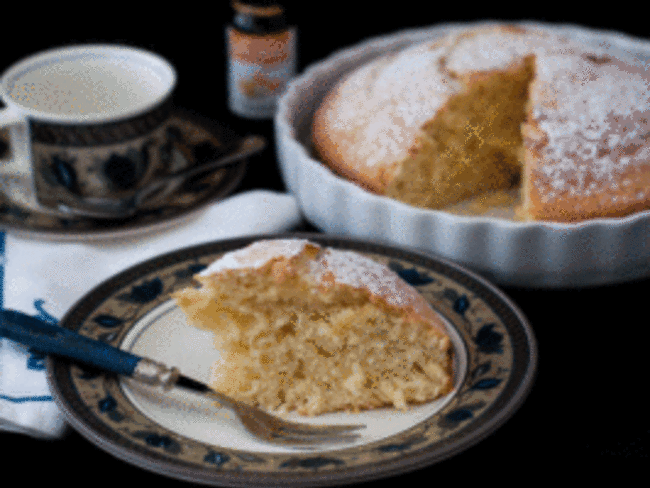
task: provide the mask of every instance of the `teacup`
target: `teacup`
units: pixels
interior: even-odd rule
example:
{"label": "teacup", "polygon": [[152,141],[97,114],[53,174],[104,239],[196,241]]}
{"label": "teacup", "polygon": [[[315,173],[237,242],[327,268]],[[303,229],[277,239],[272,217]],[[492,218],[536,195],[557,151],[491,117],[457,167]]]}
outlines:
{"label": "teacup", "polygon": [[47,213],[59,213],[66,208],[92,217],[92,201],[127,201],[141,188],[166,169],[167,159],[162,155],[168,142],[164,129],[172,108],[172,94],[176,84],[176,72],[170,63],[158,55],[141,49],[123,46],[91,44],[67,47],[41,52],[16,63],[7,69],[0,80],[0,96],[8,108],[0,112],[0,127],[9,127],[12,161],[0,163],[0,192],[10,192],[9,179],[20,180],[41,210]]}

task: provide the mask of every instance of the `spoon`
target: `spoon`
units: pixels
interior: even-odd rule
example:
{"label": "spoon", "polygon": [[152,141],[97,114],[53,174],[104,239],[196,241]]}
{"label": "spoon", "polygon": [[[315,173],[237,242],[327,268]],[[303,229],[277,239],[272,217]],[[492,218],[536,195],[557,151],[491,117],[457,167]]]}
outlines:
{"label": "spoon", "polygon": [[67,216],[74,215],[97,218],[114,219],[126,218],[135,214],[146,199],[163,187],[179,179],[185,179],[198,174],[232,165],[244,158],[262,151],[267,145],[266,139],[258,135],[249,135],[242,140],[238,150],[212,162],[189,168],[173,173],[161,176],[152,181],[139,190],[136,194],[127,199],[118,201],[111,199],[88,197],[79,199],[80,204],[78,208],[60,203],[58,209]]}

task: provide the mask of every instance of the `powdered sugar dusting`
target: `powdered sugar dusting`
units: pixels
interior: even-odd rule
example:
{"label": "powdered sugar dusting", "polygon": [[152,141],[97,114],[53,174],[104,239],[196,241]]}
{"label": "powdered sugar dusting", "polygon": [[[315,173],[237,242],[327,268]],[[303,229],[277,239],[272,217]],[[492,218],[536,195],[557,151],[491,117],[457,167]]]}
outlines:
{"label": "powdered sugar dusting", "polygon": [[540,182],[538,188],[547,203],[567,192],[573,196],[589,196],[597,187],[600,193],[618,189],[618,182],[636,166],[647,164],[645,158],[640,158],[639,151],[646,146],[650,130],[650,81],[641,68],[622,60],[604,58],[594,63],[593,57],[573,56],[569,58],[541,57],[538,61],[538,72],[536,81],[531,88],[531,98],[534,108],[533,117],[547,136],[547,142],[541,151],[544,161],[537,173],[555,189],[554,195]]}
{"label": "powdered sugar dusting", "polygon": [[373,295],[382,299],[391,306],[398,307],[426,321],[437,330],[444,333],[444,327],[440,318],[423,297],[394,272],[384,265],[355,252],[322,247],[309,241],[300,239],[259,241],[239,250],[228,253],[201,272],[198,276],[207,276],[230,270],[258,269],[276,258],[290,258],[298,255],[309,245],[321,249],[319,253],[308,265],[305,278],[312,279],[318,284],[335,284],[344,285],[357,289],[366,289]]}
{"label": "powdered sugar dusting", "polygon": [[325,125],[343,141],[339,147],[349,161],[359,161],[366,169],[405,159],[419,129],[442,105],[452,91],[452,84],[437,69],[437,64],[443,49],[436,41],[414,46],[396,55],[381,58],[361,68],[346,79],[335,89],[339,101],[323,112]]}
{"label": "powdered sugar dusting", "polygon": [[273,258],[282,257],[290,258],[299,255],[310,241],[298,239],[278,239],[276,240],[258,241],[242,249],[225,254],[222,258],[218,259],[200,273],[199,276],[207,276],[227,270],[244,269],[250,268],[255,269],[262,267]]}
{"label": "powdered sugar dusting", "polygon": [[447,55],[447,67],[452,71],[460,73],[466,72],[504,69],[517,62],[525,56],[533,54],[537,56],[555,55],[570,56],[582,51],[584,47],[570,40],[541,31],[531,29],[517,33],[508,31],[498,27],[477,30],[471,33],[459,36],[453,48]]}
{"label": "powdered sugar dusting", "polygon": [[400,308],[405,311],[410,312],[423,319],[440,332],[444,332],[444,326],[439,316],[419,293],[389,268],[378,262],[354,252],[327,248],[316,261],[310,263],[310,270],[317,282],[328,283],[328,275],[333,275],[336,284],[346,285],[356,289],[366,289],[373,295],[382,299],[391,306]]}
{"label": "powdered sugar dusting", "polygon": [[353,252],[330,249],[327,249],[316,262],[312,263],[311,270],[319,282],[329,272],[333,273],[336,282],[359,289],[366,288],[373,294],[383,297],[390,305],[402,306],[412,301],[412,295],[402,285],[403,280],[395,273],[385,266],[373,260]]}

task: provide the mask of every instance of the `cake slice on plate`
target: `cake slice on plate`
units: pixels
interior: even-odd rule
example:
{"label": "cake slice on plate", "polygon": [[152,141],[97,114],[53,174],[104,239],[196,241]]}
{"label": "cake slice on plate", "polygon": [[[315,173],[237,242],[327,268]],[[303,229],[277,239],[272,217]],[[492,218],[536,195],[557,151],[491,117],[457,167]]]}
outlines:
{"label": "cake slice on plate", "polygon": [[453,388],[452,347],[442,319],[418,292],[387,267],[354,252],[325,248],[305,240],[289,239],[259,241],[243,249],[226,254],[195,277],[201,283],[201,288],[186,288],[172,295],[192,325],[213,332],[220,355],[213,368],[212,387],[238,400],[282,413],[293,411],[309,416],[339,411],[357,411],[390,406],[405,410],[408,405],[428,402],[448,394]]}

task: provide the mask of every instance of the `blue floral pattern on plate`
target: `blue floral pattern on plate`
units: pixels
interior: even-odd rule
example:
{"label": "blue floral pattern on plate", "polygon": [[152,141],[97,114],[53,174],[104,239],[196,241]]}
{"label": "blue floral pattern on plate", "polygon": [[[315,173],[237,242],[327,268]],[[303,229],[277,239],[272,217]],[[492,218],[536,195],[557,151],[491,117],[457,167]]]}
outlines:
{"label": "blue floral pattern on plate", "polygon": [[[536,344],[532,331],[526,321],[500,292],[461,269],[425,256],[396,250],[379,245],[314,234],[287,234],[263,237],[302,237],[330,246],[357,251],[388,265],[414,286],[451,325],[462,339],[467,359],[466,374],[457,380],[456,394],[439,411],[409,428],[378,441],[332,450],[281,452],[254,452],[206,443],[167,429],[144,414],[131,402],[115,377],[54,360],[48,361],[48,370],[55,397],[66,413],[70,423],[92,442],[131,463],[170,477],[191,476],[195,481],[218,486],[240,486],[244,479],[249,487],[275,480],[279,486],[296,486],[302,483],[333,483],[353,480],[369,480],[412,470],[425,457],[431,465],[469,447],[497,428],[519,407],[530,390],[536,367]],[[88,295],[60,321],[62,325],[94,338],[119,346],[137,321],[168,301],[171,293],[188,285],[193,275],[226,252],[242,247],[262,236],[196,246],[156,258],[129,269],[107,281]]]}

